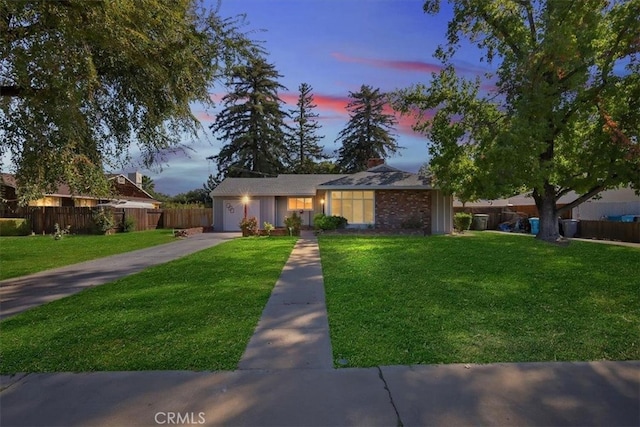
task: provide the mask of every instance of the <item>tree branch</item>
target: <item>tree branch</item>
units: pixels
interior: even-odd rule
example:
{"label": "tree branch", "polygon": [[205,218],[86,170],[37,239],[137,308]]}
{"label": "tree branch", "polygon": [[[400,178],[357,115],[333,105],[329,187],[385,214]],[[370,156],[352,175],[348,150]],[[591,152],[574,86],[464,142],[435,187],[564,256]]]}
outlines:
{"label": "tree branch", "polygon": [[519,0],[519,4],[524,7],[527,13],[527,18],[529,23],[529,27],[531,39],[532,46],[536,45],[537,39],[537,32],[534,18],[533,13],[533,9],[530,0]]}
{"label": "tree branch", "polygon": [[517,45],[510,38],[508,33],[503,26],[500,25],[497,21],[492,19],[486,12],[482,11],[479,13],[484,20],[488,25],[496,30],[515,55],[519,58],[521,57],[521,51]]}
{"label": "tree branch", "polygon": [[21,87],[17,86],[0,86],[0,97],[19,97],[23,95],[25,90]]}
{"label": "tree branch", "polygon": [[572,202],[565,205],[557,209],[557,214],[560,215],[565,212],[585,202],[604,190],[608,187],[603,183],[593,187],[588,191],[584,194],[576,199]]}

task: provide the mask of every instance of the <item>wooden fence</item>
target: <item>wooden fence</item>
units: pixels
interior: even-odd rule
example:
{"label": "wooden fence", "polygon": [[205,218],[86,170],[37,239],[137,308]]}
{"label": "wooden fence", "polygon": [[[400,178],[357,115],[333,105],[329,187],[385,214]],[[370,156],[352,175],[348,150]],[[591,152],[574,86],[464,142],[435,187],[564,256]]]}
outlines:
{"label": "wooden fence", "polygon": [[189,209],[165,209],[162,216],[163,226],[165,228],[179,228],[202,227],[209,227],[213,225],[213,212],[211,208],[191,208]]}
{"label": "wooden fence", "polygon": [[[156,209],[108,208],[112,210],[116,230],[121,229],[126,218],[134,218],[135,231],[141,231],[162,228],[186,228],[211,226],[213,219],[212,209],[203,208],[185,209],[168,209],[164,210]],[[75,234],[89,234],[94,232],[95,228],[93,217],[94,208],[86,207],[31,207],[25,209],[22,216],[28,219],[33,232],[37,234],[52,234],[56,223],[62,228],[71,227],[71,232]]]}
{"label": "wooden fence", "polygon": [[625,242],[640,243],[640,222],[623,222],[603,221],[581,220],[579,223],[579,237],[597,239],[616,240]]}
{"label": "wooden fence", "polygon": [[33,232],[37,234],[50,234],[54,232],[54,227],[56,223],[62,228],[71,227],[71,232],[75,234],[87,234],[92,233],[95,228],[93,220],[93,212],[92,208],[86,207],[30,207],[25,210],[24,217],[28,220]]}

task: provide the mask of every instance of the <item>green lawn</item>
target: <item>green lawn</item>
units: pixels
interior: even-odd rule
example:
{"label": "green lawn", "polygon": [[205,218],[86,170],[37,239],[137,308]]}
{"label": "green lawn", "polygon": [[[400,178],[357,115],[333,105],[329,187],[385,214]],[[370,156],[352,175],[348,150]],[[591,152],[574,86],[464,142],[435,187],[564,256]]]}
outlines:
{"label": "green lawn", "polygon": [[74,235],[66,236],[60,240],[56,240],[51,236],[0,237],[0,280],[29,274],[71,264],[175,241],[172,230],[165,229],[140,232],[128,233],[118,233],[114,235]]}
{"label": "green lawn", "polygon": [[348,366],[368,367],[377,365],[549,361],[640,360],[640,249],[574,241],[567,247],[554,246],[528,237],[478,232],[462,236],[387,237],[324,236],[320,238],[331,337],[335,360],[346,359]]}
{"label": "green lawn", "polygon": [[235,369],[295,242],[295,237],[237,239],[105,285],[99,286],[28,311],[0,323],[0,373],[115,370],[228,370]]}

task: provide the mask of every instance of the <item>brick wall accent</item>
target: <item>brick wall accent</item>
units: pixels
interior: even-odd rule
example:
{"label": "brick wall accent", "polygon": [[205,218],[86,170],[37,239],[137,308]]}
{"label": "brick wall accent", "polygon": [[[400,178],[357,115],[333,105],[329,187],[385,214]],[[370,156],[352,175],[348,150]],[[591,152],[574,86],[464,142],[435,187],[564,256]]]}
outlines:
{"label": "brick wall accent", "polygon": [[419,225],[427,234],[431,234],[431,191],[427,190],[377,190],[375,193],[375,227],[382,229],[391,229],[414,228],[415,225]]}

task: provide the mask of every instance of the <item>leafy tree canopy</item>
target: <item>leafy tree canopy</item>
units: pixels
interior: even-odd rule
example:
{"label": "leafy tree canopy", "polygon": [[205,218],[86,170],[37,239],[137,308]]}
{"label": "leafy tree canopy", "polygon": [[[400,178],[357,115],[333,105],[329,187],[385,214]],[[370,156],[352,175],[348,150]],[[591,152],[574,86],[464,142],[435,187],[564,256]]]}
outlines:
{"label": "leafy tree canopy", "polygon": [[[446,67],[439,73],[434,73],[429,84],[419,84],[394,94],[394,106],[405,113],[416,113],[420,118],[415,128],[430,139],[431,170],[438,185],[446,190],[463,195],[466,200],[504,196],[523,191],[529,191],[535,200],[541,219],[539,238],[552,241],[559,237],[557,215],[606,189],[629,184],[640,190],[640,63],[638,55],[640,48],[640,1],[566,0],[457,0],[453,2],[454,16],[448,27],[448,44],[435,51]],[[484,53],[483,59],[497,66],[495,91],[483,95],[480,79],[469,80],[456,75],[451,60],[464,37],[472,42]],[[572,191],[579,193],[575,201],[561,208],[557,208],[557,200]],[[428,0],[423,7],[428,14],[437,14],[440,1]]]}
{"label": "leafy tree canopy", "polygon": [[342,147],[338,151],[337,163],[343,171],[349,173],[365,170],[369,158],[385,158],[395,153],[400,149],[392,132],[397,122],[395,115],[383,112],[387,102],[386,95],[368,85],[362,85],[359,92],[350,92],[349,95],[352,100],[347,106],[350,116],[349,121],[344,129],[340,132],[336,141],[342,143]]}
{"label": "leafy tree canopy", "polygon": [[125,0],[113,1],[49,0],[27,1],[2,1],[0,10],[0,155],[9,154],[26,198],[37,197],[43,192],[52,190],[59,182],[67,182],[76,193],[104,194],[109,189],[103,173],[104,167],[120,168],[131,159],[129,148],[136,145],[146,166],[162,161],[167,153],[180,148],[187,135],[195,136],[200,124],[191,112],[190,104],[196,102],[211,105],[208,89],[213,82],[223,77],[230,66],[255,51],[254,45],[238,28],[238,19],[222,19],[217,12],[206,9],[196,0]]}

